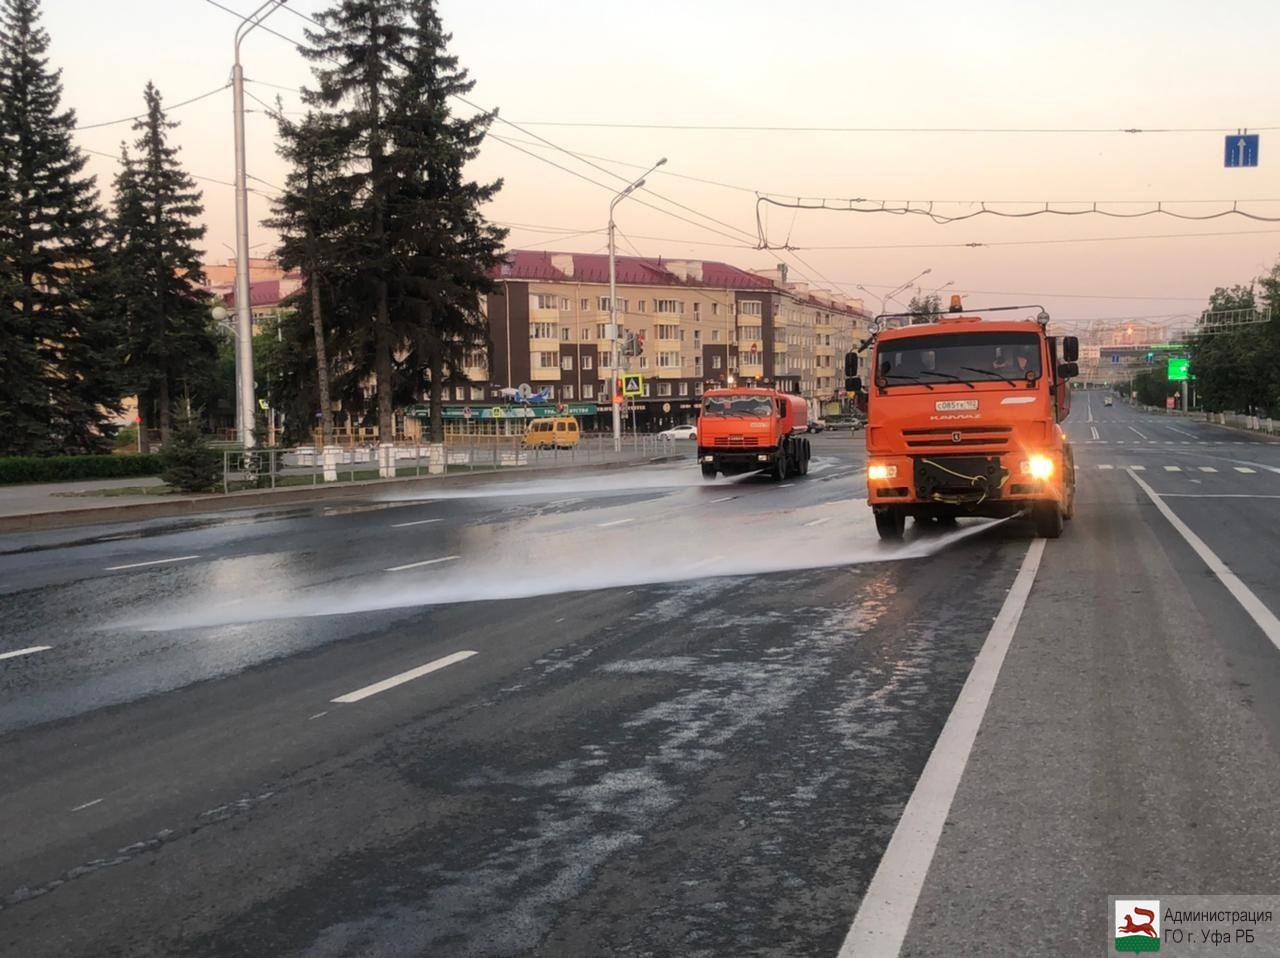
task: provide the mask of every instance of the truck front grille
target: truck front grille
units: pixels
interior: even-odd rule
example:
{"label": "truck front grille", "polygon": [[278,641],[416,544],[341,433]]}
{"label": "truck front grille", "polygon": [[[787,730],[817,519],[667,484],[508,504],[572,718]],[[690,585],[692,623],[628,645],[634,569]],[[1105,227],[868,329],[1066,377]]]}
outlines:
{"label": "truck front grille", "polygon": [[759,437],[753,436],[732,436],[728,437],[715,437],[713,445],[719,448],[738,448],[757,447],[761,444]]}

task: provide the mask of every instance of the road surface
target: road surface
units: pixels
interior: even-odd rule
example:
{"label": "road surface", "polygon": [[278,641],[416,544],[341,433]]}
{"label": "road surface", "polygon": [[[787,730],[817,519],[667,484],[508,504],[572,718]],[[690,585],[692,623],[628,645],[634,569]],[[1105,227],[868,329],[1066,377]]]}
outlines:
{"label": "road surface", "polygon": [[879,544],[864,502],[862,436],[821,434],[811,475],[786,482],[701,480],[693,463],[478,484],[430,498],[365,501],[0,537],[0,821],[0,953],[26,956],[1011,955],[1100,955],[1110,936],[1109,894],[1275,893],[1280,879],[1280,448],[1255,436],[1103,403],[1082,393],[1066,429],[1076,445],[1080,504],[1061,540],[1034,540],[1024,523],[963,522],[957,531],[910,530],[901,546]]}

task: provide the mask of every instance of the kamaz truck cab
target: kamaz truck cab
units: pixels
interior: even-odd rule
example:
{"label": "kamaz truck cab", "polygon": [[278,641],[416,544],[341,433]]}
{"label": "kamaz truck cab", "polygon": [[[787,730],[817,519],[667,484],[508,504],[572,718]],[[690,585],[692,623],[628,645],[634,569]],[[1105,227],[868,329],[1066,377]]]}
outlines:
{"label": "kamaz truck cab", "polygon": [[859,375],[859,353],[846,355],[846,388],[857,394],[865,388],[868,498],[881,539],[900,539],[908,517],[952,525],[961,516],[1006,517],[1028,512],[1040,536],[1057,537],[1074,511],[1075,471],[1071,448],[1060,425],[1070,411],[1069,379],[1077,375],[1078,339],[1047,335],[1048,314],[1040,307],[999,307],[966,313],[955,295],[949,312],[927,316],[879,316],[864,350],[871,349],[865,385]]}

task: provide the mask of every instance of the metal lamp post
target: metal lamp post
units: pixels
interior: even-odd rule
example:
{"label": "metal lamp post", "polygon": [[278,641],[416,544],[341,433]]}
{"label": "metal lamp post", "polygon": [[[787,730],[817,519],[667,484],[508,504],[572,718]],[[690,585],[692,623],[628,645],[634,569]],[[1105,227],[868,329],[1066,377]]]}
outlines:
{"label": "metal lamp post", "polygon": [[[616,379],[620,337],[617,315],[616,266],[616,253],[614,213],[615,207],[630,194],[644,185],[646,177],[656,169],[666,163],[667,159],[663,157],[642,176],[625,187],[610,201],[607,236],[608,240],[609,278],[609,330],[613,355],[612,374]],[[613,397],[613,414],[612,421],[615,452],[621,452],[621,404],[616,402],[616,393]],[[629,369],[629,363],[624,362],[624,371]]]}
{"label": "metal lamp post", "polygon": [[246,36],[288,0],[266,0],[237,26],[234,37],[234,61],[232,70],[235,171],[236,265],[235,285],[237,397],[237,415],[240,440],[246,449],[254,447],[255,402],[252,345],[252,320],[250,296],[249,261],[248,191],[245,153],[244,104],[244,75],[240,60],[240,45]]}

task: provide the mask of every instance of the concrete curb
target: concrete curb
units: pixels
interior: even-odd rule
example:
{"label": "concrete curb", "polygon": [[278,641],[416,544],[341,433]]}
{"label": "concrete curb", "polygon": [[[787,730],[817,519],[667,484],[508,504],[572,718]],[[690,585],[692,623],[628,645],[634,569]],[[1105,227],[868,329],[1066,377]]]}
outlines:
{"label": "concrete curb", "polygon": [[366,497],[384,492],[426,487],[439,482],[457,483],[467,480],[482,484],[530,478],[531,473],[539,476],[573,474],[588,471],[603,471],[692,459],[685,455],[671,455],[616,462],[557,467],[515,468],[500,472],[460,473],[436,477],[418,477],[341,483],[172,498],[152,502],[0,516],[0,534],[40,531],[90,525],[125,522],[316,502],[338,499]]}

